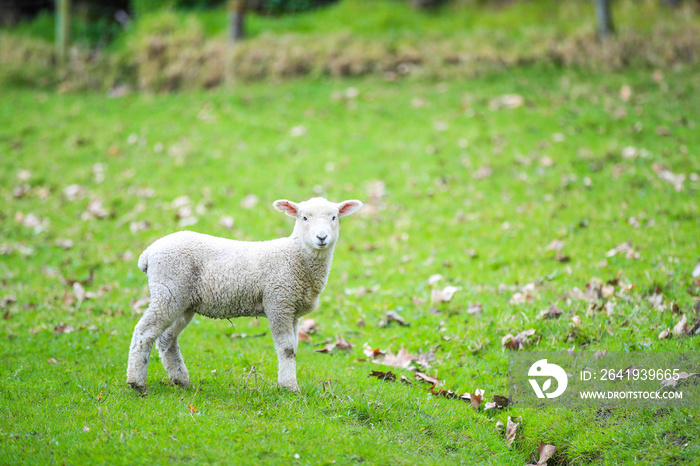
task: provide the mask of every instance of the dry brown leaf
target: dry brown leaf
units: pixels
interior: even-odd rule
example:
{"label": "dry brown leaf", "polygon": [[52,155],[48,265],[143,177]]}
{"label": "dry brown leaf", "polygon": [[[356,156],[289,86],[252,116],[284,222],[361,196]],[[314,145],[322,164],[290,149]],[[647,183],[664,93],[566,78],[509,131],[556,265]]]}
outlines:
{"label": "dry brown leaf", "polygon": [[537,464],[530,464],[526,466],[547,466],[547,462],[554,453],[555,453],[557,449],[554,445],[545,444],[542,440],[538,448],[538,454],[539,458]]}
{"label": "dry brown leaf", "polygon": [[481,313],[483,309],[482,304],[476,303],[471,303],[465,311],[469,314],[477,314]]}
{"label": "dry brown leaf", "polygon": [[369,345],[365,345],[363,349],[363,353],[368,357],[372,358],[373,360],[376,359],[378,360],[383,358],[386,356],[386,352],[381,350],[378,348],[372,349]]}
{"label": "dry brown leaf", "polygon": [[560,252],[566,244],[562,241],[556,239],[552,241],[545,247],[545,251],[553,251]]}
{"label": "dry brown leaf", "polygon": [[299,332],[301,333],[302,332],[306,334],[312,334],[316,333],[317,329],[317,324],[315,320],[313,319],[305,319],[300,322],[299,327]]}
{"label": "dry brown leaf", "polygon": [[659,333],[658,338],[660,339],[664,339],[668,338],[671,334],[670,330],[668,329],[666,329]]}
{"label": "dry brown leaf", "polygon": [[258,201],[258,197],[254,194],[249,194],[243,198],[241,202],[241,206],[246,209],[251,209],[255,207],[257,205]]}
{"label": "dry brown leaf", "polygon": [[83,286],[77,281],[73,283],[73,293],[76,299],[80,302],[84,300],[86,296],[86,294]]}
{"label": "dry brown leaf", "polygon": [[668,379],[660,381],[662,387],[664,386],[675,387],[679,380],[681,380],[698,375],[698,373],[688,373],[684,371],[677,374]]}
{"label": "dry brown leaf", "polygon": [[234,225],[234,221],[233,217],[229,216],[222,216],[219,222],[219,225],[229,230],[232,230]]}
{"label": "dry brown leaf", "polygon": [[510,403],[510,398],[504,396],[498,395],[494,395],[492,399],[495,404],[497,408],[502,408],[507,407]]}
{"label": "dry brown leaf", "polygon": [[675,335],[679,336],[683,336],[687,334],[690,328],[687,324],[687,319],[685,315],[686,314],[684,314],[679,322],[673,327],[672,332]]}
{"label": "dry brown leaf", "polygon": [[415,378],[420,381],[426,382],[433,385],[433,386],[437,386],[442,385],[442,381],[441,383],[437,378],[429,376],[423,372],[417,371],[415,374]]}
{"label": "dry brown leaf", "polygon": [[385,372],[372,370],[368,377],[375,377],[381,380],[388,381],[396,381],[396,375],[390,371]]}
{"label": "dry brown leaf", "polygon": [[452,299],[455,293],[461,289],[460,287],[451,286],[451,285],[441,289],[433,289],[431,297],[431,301],[435,303],[448,302]]}
{"label": "dry brown leaf", "polygon": [[524,104],[524,99],[521,95],[517,94],[505,94],[503,95],[491,100],[489,103],[489,109],[493,111],[501,109],[501,108],[512,109],[518,108]]}
{"label": "dry brown leaf", "polygon": [[266,335],[266,332],[262,332],[257,334],[237,333],[232,333],[229,337],[233,339],[242,338],[257,338],[262,337]]}
{"label": "dry brown leaf", "polygon": [[416,361],[417,364],[422,366],[427,369],[431,368],[430,363],[436,360],[436,356],[434,352],[431,351],[423,353],[420,353],[419,356]]}
{"label": "dry brown leaf", "polygon": [[630,99],[632,95],[632,90],[631,86],[625,84],[621,87],[620,92],[620,97],[624,102],[628,102]]}
{"label": "dry brown leaf", "polygon": [[574,315],[572,318],[572,325],[578,327],[582,326],[582,322],[580,317],[578,315]]}
{"label": "dry brown leaf", "polygon": [[624,254],[627,259],[639,259],[640,257],[639,252],[635,251],[630,241],[626,242],[618,245],[614,248],[610,250],[606,253],[606,257],[612,257],[618,254]]}
{"label": "dry brown leaf", "polygon": [[699,260],[692,272],[691,275],[694,278],[700,278],[700,262]]}
{"label": "dry brown leaf", "polygon": [[191,413],[197,413],[198,411],[197,407],[196,409],[192,404],[189,404],[188,408]]}
{"label": "dry brown leaf", "polygon": [[391,310],[386,312],[385,318],[380,321],[379,326],[383,327],[387,326],[393,322],[397,323],[401,326],[410,326],[410,324],[406,322],[404,318],[395,311]]}
{"label": "dry brown leaf", "polygon": [[411,355],[403,346],[395,356],[389,349],[383,359],[377,360],[373,360],[373,362],[394,367],[407,369],[412,361],[416,359],[415,357]]}
{"label": "dry brown leaf", "polygon": [[74,327],[70,325],[62,324],[60,324],[54,328],[54,333],[57,334],[71,333],[74,331]]}
{"label": "dry brown leaf", "polygon": [[502,346],[508,349],[513,350],[522,350],[527,342],[529,336],[533,335],[537,331],[534,329],[529,329],[519,333],[515,336],[508,334],[502,338]]}
{"label": "dry brown leaf", "polygon": [[481,407],[484,391],[483,389],[478,389],[473,393],[465,393],[459,396],[464,400],[469,401],[471,406],[475,411],[479,411],[480,407]]}
{"label": "dry brown leaf", "polygon": [[546,318],[550,319],[557,318],[563,313],[563,312],[564,311],[555,305],[550,305],[547,309],[540,312],[539,317],[542,318]]}
{"label": "dry brown leaf", "polygon": [[72,248],[74,246],[74,242],[72,240],[68,239],[57,239],[55,243],[56,245],[57,246],[67,250]]}
{"label": "dry brown leaf", "polygon": [[505,433],[507,446],[511,446],[515,439],[516,435],[517,428],[519,424],[512,421],[512,417],[508,416],[507,421]]}

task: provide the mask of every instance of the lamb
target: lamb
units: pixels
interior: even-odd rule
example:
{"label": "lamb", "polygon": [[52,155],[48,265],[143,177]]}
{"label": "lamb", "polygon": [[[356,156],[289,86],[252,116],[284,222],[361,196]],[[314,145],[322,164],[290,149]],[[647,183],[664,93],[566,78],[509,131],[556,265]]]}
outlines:
{"label": "lamb", "polygon": [[299,318],[314,309],[327,282],[339,229],[339,217],[350,215],[363,207],[358,199],[335,203],[322,198],[314,198],[298,203],[279,199],[272,204],[276,209],[296,219],[291,236],[268,241],[254,242],[238,241],[187,231],[173,233],[155,241],[139,257],[138,266],[147,276],[151,297],[150,305],[136,325],[130,347],[127,372],[127,384],[141,392],[146,389],[147,368],[154,341],[171,382],[184,388],[190,387],[190,378],[178,345],[177,338],[196,313],[213,318],[228,318],[244,316],[267,316],[278,359],[278,384],[288,389],[298,391],[296,376],[296,359]]}

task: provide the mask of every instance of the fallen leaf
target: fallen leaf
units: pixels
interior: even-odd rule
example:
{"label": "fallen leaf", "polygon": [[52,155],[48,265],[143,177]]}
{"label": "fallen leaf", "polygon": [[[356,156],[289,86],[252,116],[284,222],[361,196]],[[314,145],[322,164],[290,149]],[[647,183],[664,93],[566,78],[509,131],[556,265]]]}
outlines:
{"label": "fallen leaf", "polygon": [[429,285],[433,285],[437,283],[439,281],[443,279],[443,276],[439,274],[433,274],[435,275],[431,275],[428,279],[428,283]]}
{"label": "fallen leaf", "polygon": [[505,94],[503,95],[491,100],[489,103],[489,109],[493,111],[498,110],[502,108],[513,109],[517,108],[523,105],[524,99],[521,95],[517,94]]}
{"label": "fallen leaf", "polygon": [[74,327],[70,325],[62,324],[60,324],[54,328],[54,333],[57,334],[71,333],[74,331]]}
{"label": "fallen leaf", "polygon": [[505,433],[507,446],[511,446],[515,439],[516,435],[517,428],[519,424],[512,421],[512,417],[508,416],[507,421]]}
{"label": "fallen leaf", "polygon": [[429,390],[432,395],[437,396],[449,398],[458,399],[461,397],[454,392],[455,391],[449,390],[436,390],[435,386],[432,386]]}
{"label": "fallen leaf", "polygon": [[223,216],[220,220],[219,224],[225,228],[229,230],[231,230],[232,229],[234,225],[234,221],[233,217],[229,216]]}
{"label": "fallen leaf", "polygon": [[375,377],[381,380],[388,381],[396,381],[396,375],[390,371],[385,372],[372,370],[368,377]]}
{"label": "fallen leaf", "polygon": [[235,333],[231,333],[230,338],[234,339],[241,338],[255,338],[262,337],[266,335],[266,332],[262,332],[257,334]]}
{"label": "fallen leaf", "polygon": [[57,246],[67,250],[72,248],[74,245],[73,241],[69,239],[57,239],[55,243],[56,245]]}
{"label": "fallen leaf", "polygon": [[409,353],[403,346],[395,356],[389,349],[383,359],[373,361],[373,362],[394,367],[407,369],[412,361],[416,358]]}
{"label": "fallen leaf", "polygon": [[555,453],[557,449],[554,445],[545,444],[542,440],[538,448],[538,452],[539,458],[537,464],[530,464],[526,466],[547,466],[547,462],[554,453]]}
{"label": "fallen leaf", "polygon": [[328,343],[322,348],[314,350],[314,352],[324,353],[328,354],[332,353],[336,349],[350,351],[354,345],[348,342],[343,338],[339,336],[336,336],[336,341]]}
{"label": "fallen leaf", "polygon": [[64,195],[68,201],[73,201],[82,198],[85,194],[85,190],[83,187],[75,184],[66,187],[63,191]]}
{"label": "fallen leaf", "polygon": [[241,206],[246,209],[251,209],[255,207],[257,205],[258,201],[258,197],[254,194],[249,194],[243,198],[241,202]]}
{"label": "fallen leaf", "polygon": [[465,393],[459,396],[464,400],[469,400],[471,406],[475,411],[479,411],[482,402],[484,391],[483,389],[478,389],[473,393]]}
{"label": "fallen leaf", "polygon": [[492,399],[498,408],[502,408],[507,407],[510,403],[510,399],[507,397],[499,395],[494,395]]}
{"label": "fallen leaf", "polygon": [[434,361],[436,360],[436,356],[434,352],[430,351],[431,352],[420,353],[419,356],[416,361],[417,364],[422,366],[428,369],[431,367],[429,363]]}
{"label": "fallen leaf", "polygon": [[631,86],[627,85],[623,85],[620,90],[620,97],[624,102],[628,102],[630,99],[632,95],[632,90]]}
{"label": "fallen leaf", "polygon": [[580,327],[582,324],[582,322],[579,316],[578,315],[574,315],[572,318],[572,324],[577,327]]}
{"label": "fallen leaf", "polygon": [[545,247],[545,251],[554,251],[558,252],[562,250],[565,245],[566,244],[562,241],[556,239],[551,242]]}
{"label": "fallen leaf", "polygon": [[481,304],[477,303],[471,303],[465,311],[469,314],[477,314],[481,313],[483,309]]}
{"label": "fallen leaf", "polygon": [[86,294],[83,286],[77,281],[73,283],[73,293],[76,299],[80,302],[84,300],[86,296]]}
{"label": "fallen leaf", "polygon": [[442,289],[433,289],[431,297],[431,302],[449,302],[453,297],[455,293],[461,289],[460,287],[451,286],[447,286]]}
{"label": "fallen leaf", "polygon": [[406,322],[404,318],[395,311],[391,310],[386,313],[385,318],[380,321],[379,326],[383,327],[387,326],[393,322],[395,322],[404,327],[410,326],[410,324]]}
{"label": "fallen leaf", "polygon": [[664,386],[675,387],[679,380],[687,379],[687,378],[698,375],[698,373],[689,373],[685,372],[681,372],[670,378],[660,381],[662,387]]}
{"label": "fallen leaf", "polygon": [[426,382],[434,386],[442,385],[442,381],[441,383],[437,378],[429,376],[423,372],[417,371],[415,374],[415,378],[420,381]]}
{"label": "fallen leaf", "polygon": [[508,349],[513,350],[522,350],[527,342],[529,336],[533,335],[537,331],[534,329],[529,329],[519,333],[515,336],[508,334],[502,338],[502,346]]}
{"label": "fallen leaf", "polygon": [[94,199],[89,203],[85,212],[81,216],[81,220],[100,219],[104,218],[109,215],[108,211],[104,208],[100,199]]}
{"label": "fallen leaf", "polygon": [[670,330],[668,329],[666,329],[661,332],[660,333],[658,336],[659,339],[664,339],[668,338],[671,334]]}
{"label": "fallen leaf", "polygon": [[363,353],[367,356],[373,359],[379,359],[383,358],[386,354],[387,353],[383,351],[378,348],[372,349],[369,345],[365,345],[363,349]]}
{"label": "fallen leaf", "polygon": [[402,375],[401,375],[400,379],[401,383],[403,383],[409,386],[412,386],[413,384],[406,376]]}
{"label": "fallen leaf", "polygon": [[47,360],[48,365],[49,364],[56,364],[59,362],[54,358],[53,357]]}
{"label": "fallen leaf", "polygon": [[563,313],[563,312],[564,311],[555,305],[550,305],[547,309],[540,312],[539,317],[542,318],[546,318],[550,319],[557,318]]}
{"label": "fallen leaf", "polygon": [[317,329],[317,324],[315,320],[313,319],[305,319],[300,322],[299,327],[299,332],[302,332],[310,335],[316,333]]}
{"label": "fallen leaf", "polygon": [[510,304],[520,304],[524,303],[531,302],[537,299],[537,295],[535,291],[536,283],[528,283],[521,288],[518,292],[514,293],[510,300]]}
{"label": "fallen leaf", "polygon": [[673,327],[672,332],[674,335],[681,336],[688,334],[690,328],[687,324],[687,319],[685,315],[686,314],[684,314],[679,322]]}
{"label": "fallen leaf", "polygon": [[190,403],[188,408],[191,413],[197,413],[198,411],[198,409],[196,408],[191,404]]}
{"label": "fallen leaf", "polygon": [[700,278],[700,262],[699,260],[691,274],[692,277],[695,278]]}
{"label": "fallen leaf", "polygon": [[652,167],[659,177],[661,179],[673,185],[675,190],[679,192],[683,190],[683,187],[686,176],[685,174],[677,174],[670,171],[664,168],[658,164],[653,164]]}
{"label": "fallen leaf", "polygon": [[618,254],[624,253],[627,259],[639,259],[640,257],[639,253],[635,251],[630,241],[626,242],[618,245],[614,248],[610,250],[606,253],[606,257],[612,257]]}

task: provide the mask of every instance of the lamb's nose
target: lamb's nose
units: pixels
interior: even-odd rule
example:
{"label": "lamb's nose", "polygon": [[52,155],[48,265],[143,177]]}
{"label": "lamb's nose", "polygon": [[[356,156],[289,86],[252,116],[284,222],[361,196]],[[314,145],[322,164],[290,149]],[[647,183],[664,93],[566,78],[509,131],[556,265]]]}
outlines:
{"label": "lamb's nose", "polygon": [[326,238],[327,238],[327,234],[319,234],[315,236],[319,239],[319,240],[321,243],[325,242]]}

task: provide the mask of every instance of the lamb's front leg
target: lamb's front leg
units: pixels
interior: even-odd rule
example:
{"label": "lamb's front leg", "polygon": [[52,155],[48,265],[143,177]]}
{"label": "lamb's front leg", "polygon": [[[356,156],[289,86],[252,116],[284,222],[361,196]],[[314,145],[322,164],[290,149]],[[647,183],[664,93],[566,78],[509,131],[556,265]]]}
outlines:
{"label": "lamb's front leg", "polygon": [[278,375],[278,382],[281,386],[290,390],[298,392],[299,390],[296,378],[296,357],[297,337],[294,333],[296,328],[294,316],[287,312],[283,311],[267,312],[271,332],[278,357],[279,364]]}

